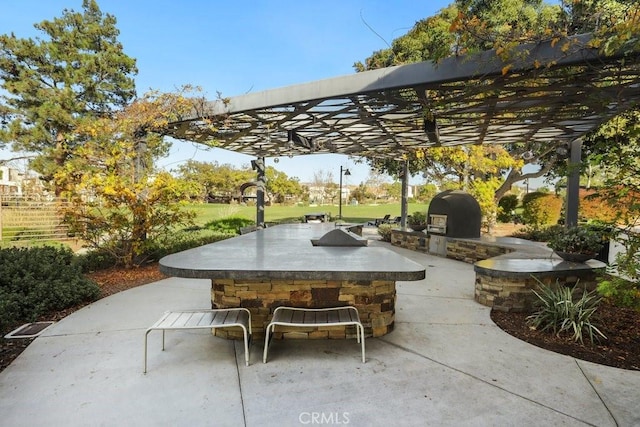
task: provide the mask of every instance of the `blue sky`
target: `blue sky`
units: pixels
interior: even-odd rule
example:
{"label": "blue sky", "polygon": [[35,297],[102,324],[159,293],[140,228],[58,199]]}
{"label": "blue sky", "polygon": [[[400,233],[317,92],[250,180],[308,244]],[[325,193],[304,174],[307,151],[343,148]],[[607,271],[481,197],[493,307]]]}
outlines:
{"label": "blue sky", "polygon": [[[195,0],[97,0],[101,10],[115,16],[121,33],[119,38],[129,56],[136,58],[139,71],[136,81],[139,94],[150,90],[171,91],[184,84],[200,85],[211,100],[219,92],[225,97],[354,73],[353,63],[364,59],[406,32],[419,20],[433,15],[451,1],[381,0],[325,0],[321,1],[287,0],[237,0],[233,1]],[[0,0],[0,33],[14,33],[19,37],[34,37],[38,35],[32,24],[61,16],[63,9],[81,10],[82,0]],[[357,184],[366,180],[369,174],[368,168],[342,155],[316,155],[281,159],[276,166],[270,158],[267,163],[304,182],[311,180],[316,171],[332,172],[337,182],[340,165],[351,169],[347,184]],[[159,163],[166,168],[172,168],[189,159],[244,165],[250,163],[251,157],[222,150],[204,150],[199,146],[188,143],[175,143],[169,157]]]}

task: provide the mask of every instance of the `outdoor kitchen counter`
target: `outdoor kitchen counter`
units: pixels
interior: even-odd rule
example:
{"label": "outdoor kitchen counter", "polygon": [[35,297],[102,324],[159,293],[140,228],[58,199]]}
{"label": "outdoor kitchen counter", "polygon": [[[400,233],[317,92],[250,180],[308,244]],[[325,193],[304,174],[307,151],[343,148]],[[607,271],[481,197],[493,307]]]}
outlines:
{"label": "outdoor kitchen counter", "polygon": [[[305,223],[275,226],[167,256],[160,260],[160,270],[166,275],[189,278],[204,278],[212,280],[212,306],[218,308],[244,307],[251,310],[254,335],[260,338],[273,311],[278,306],[317,308],[352,305],[358,308],[367,336],[381,336],[393,330],[395,307],[395,281],[409,281],[425,279],[425,267],[389,250],[379,247],[350,247],[312,246],[311,239],[318,239],[336,227],[333,223]],[[318,338],[350,336],[350,332],[322,331],[310,331],[305,338]],[[224,335],[226,331],[220,330],[216,335]]]}

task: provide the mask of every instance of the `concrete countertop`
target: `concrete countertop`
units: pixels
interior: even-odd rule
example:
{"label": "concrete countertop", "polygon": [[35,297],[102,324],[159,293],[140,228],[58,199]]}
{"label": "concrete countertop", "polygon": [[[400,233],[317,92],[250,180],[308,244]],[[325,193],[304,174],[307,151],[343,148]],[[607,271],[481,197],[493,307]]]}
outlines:
{"label": "concrete countertop", "polygon": [[545,258],[520,258],[498,257],[479,261],[474,264],[474,271],[495,277],[527,277],[534,273],[547,273],[551,275],[566,274],[574,273],[577,271],[586,271],[600,269],[604,269],[606,264],[595,259],[589,260],[584,263],[569,262],[551,254]]}
{"label": "concrete countertop", "polygon": [[421,280],[425,278],[425,267],[385,248],[377,247],[340,247],[312,246],[311,239],[318,239],[336,227],[334,223],[305,223],[281,225],[258,230],[254,232],[163,257],[160,261],[160,271],[170,276],[190,278],[247,279],[347,280],[401,280],[406,281]]}

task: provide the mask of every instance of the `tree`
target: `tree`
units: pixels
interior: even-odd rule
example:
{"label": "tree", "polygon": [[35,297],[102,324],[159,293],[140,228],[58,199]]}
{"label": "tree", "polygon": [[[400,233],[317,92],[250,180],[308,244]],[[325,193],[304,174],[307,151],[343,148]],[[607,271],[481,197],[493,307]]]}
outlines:
{"label": "tree", "polygon": [[267,179],[266,186],[266,191],[269,195],[269,199],[277,203],[284,203],[288,198],[299,197],[303,195],[303,190],[297,178],[290,178],[283,172],[276,170],[274,167],[270,166],[266,168],[265,174]]}
{"label": "tree", "polygon": [[367,187],[371,193],[373,193],[376,200],[380,198],[382,195],[384,188],[383,189],[384,179],[383,174],[379,170],[371,168],[366,183]]}
{"label": "tree", "polygon": [[[101,12],[95,0],[83,0],[83,13],[65,9],[61,17],[34,25],[45,37],[34,39],[20,39],[12,35],[0,35],[0,86],[3,90],[0,96],[0,144],[10,143],[15,149],[36,153],[37,158],[32,167],[50,182],[56,170],[64,166],[84,140],[76,138],[80,122],[88,117],[95,118],[109,117],[117,110],[127,105],[135,96],[135,86],[133,78],[137,71],[134,59],[126,55],[117,39],[119,34],[115,17]],[[62,190],[55,188],[57,194]]]}
{"label": "tree", "polygon": [[586,163],[593,163],[598,164],[604,176],[604,186],[594,193],[598,197],[603,197],[610,204],[615,207],[619,215],[615,222],[633,227],[640,222],[640,110],[633,110],[612,119],[586,138],[585,143],[585,148],[588,154]]}
{"label": "tree", "polygon": [[53,175],[54,183],[72,203],[64,211],[64,216],[71,229],[91,247],[110,251],[126,268],[142,261],[149,248],[148,237],[159,239],[171,232],[177,225],[188,224],[193,214],[182,209],[180,202],[194,191],[187,182],[175,179],[167,172],[160,172],[153,169],[154,160],[166,154],[168,145],[163,139],[162,133],[169,121],[173,121],[193,108],[193,101],[180,94],[167,94],[149,93],[109,117],[85,117],[78,121],[75,130],[77,139],[84,143],[72,146],[67,160]]}
{"label": "tree", "polygon": [[[568,50],[584,46],[573,46],[565,37],[590,31],[593,35],[590,45],[599,48],[604,55],[619,51],[636,51],[640,46],[640,7],[636,1],[622,0],[604,0],[564,1],[559,5],[550,5],[538,0],[458,0],[433,16],[420,21],[406,34],[393,41],[391,48],[374,52],[364,63],[356,62],[354,68],[360,71],[413,62],[431,60],[436,62],[448,56],[467,54],[494,49],[506,64],[503,72],[508,73],[511,65],[521,54],[515,49],[526,42],[550,41],[563,43],[562,48]],[[558,173],[564,169],[565,163],[562,158],[556,155],[556,142],[550,140],[548,144],[517,144],[503,147],[512,157],[512,165],[504,168],[501,175],[505,178],[495,188],[494,201],[499,200],[516,182]],[[464,165],[454,160],[462,154],[460,148],[442,148],[443,157],[431,150],[419,151],[408,157],[410,173],[425,173],[437,182],[441,180],[475,178],[465,173]],[[397,176],[403,166],[392,161],[371,160],[373,166]],[[539,164],[538,172],[524,173],[522,167],[526,164]],[[477,158],[469,155],[468,160],[481,161],[484,153],[476,151]],[[454,158],[453,163],[442,164],[441,158],[447,159]],[[466,188],[470,182],[463,181],[462,187]]]}
{"label": "tree", "polygon": [[357,200],[361,204],[365,202],[366,200],[375,198],[375,195],[369,191],[365,183],[360,183],[357,187],[351,190],[350,194],[350,198]]}
{"label": "tree", "polygon": [[[486,223],[489,228],[495,223],[498,207],[497,203],[500,197],[508,190],[503,183],[503,175],[511,170],[520,169],[524,161],[513,157],[501,146],[494,146],[483,145],[479,146],[443,147],[428,148],[416,151],[409,162],[410,173],[421,171],[426,180],[440,188],[461,189],[474,195],[480,204]],[[370,163],[381,170],[397,177],[401,172],[402,165],[398,162],[378,159],[371,159]]]}
{"label": "tree", "polygon": [[202,200],[215,197],[222,197],[230,200],[238,194],[240,187],[244,184],[255,180],[255,174],[249,167],[241,168],[236,168],[234,165],[202,162],[190,160],[177,168],[180,178],[194,184],[198,189],[197,193]]}
{"label": "tree", "polygon": [[338,189],[338,185],[333,182],[333,173],[330,171],[316,170],[318,171],[314,171],[313,182],[313,190],[316,196],[320,198],[320,204],[324,204],[326,199],[332,200],[337,197]]}
{"label": "tree", "polygon": [[393,200],[400,200],[402,193],[402,185],[400,181],[395,181],[391,183],[383,183],[382,186],[383,190],[386,194],[387,198]]}

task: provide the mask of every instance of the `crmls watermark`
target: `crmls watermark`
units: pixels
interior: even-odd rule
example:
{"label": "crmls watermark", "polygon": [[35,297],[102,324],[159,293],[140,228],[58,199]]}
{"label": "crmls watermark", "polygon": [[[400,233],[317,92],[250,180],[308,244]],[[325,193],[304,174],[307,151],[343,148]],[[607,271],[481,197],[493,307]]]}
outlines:
{"label": "crmls watermark", "polygon": [[333,412],[328,413],[322,412],[301,412],[298,418],[300,423],[306,425],[336,425],[349,424],[350,421],[348,412],[341,412],[343,413]]}

